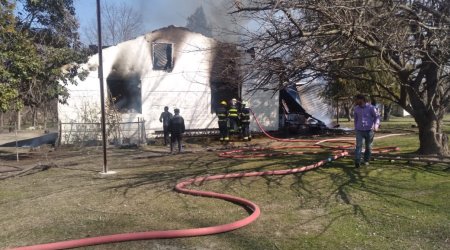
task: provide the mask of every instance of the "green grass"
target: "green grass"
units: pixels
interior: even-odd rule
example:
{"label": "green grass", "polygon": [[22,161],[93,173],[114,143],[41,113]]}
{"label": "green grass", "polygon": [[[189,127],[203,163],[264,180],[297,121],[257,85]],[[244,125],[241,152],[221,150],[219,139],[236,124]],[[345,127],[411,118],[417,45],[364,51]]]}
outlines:
{"label": "green grass", "polygon": [[[396,117],[392,116],[389,121],[382,121],[381,124],[381,131],[386,131],[387,130],[395,132],[401,131],[418,132],[417,125],[413,118],[409,116],[407,117]],[[448,115],[445,115],[443,120],[444,128],[445,133],[450,134],[450,114],[446,114]],[[340,122],[341,126],[346,127],[352,128],[353,126],[353,122],[348,122],[344,119],[340,118]]]}
{"label": "green grass", "polygon": [[[193,188],[234,194],[252,200],[261,207],[262,214],[257,221],[242,229],[218,235],[181,239],[129,242],[91,247],[90,249],[363,249],[448,249],[450,245],[450,166],[400,162],[375,161],[368,167],[355,170],[349,157],[328,164],[320,169],[295,175],[226,180],[205,183]],[[63,149],[53,152],[35,152],[19,164],[30,165],[52,161],[60,167],[33,174],[0,181],[0,249],[17,246],[117,233],[139,231],[190,228],[228,223],[246,216],[246,211],[232,203],[199,197],[194,197],[175,193],[172,188],[180,180],[189,177],[228,172],[293,168],[324,158],[328,154],[287,156],[264,159],[223,159],[218,157],[216,152],[208,152],[198,145],[189,144],[188,148],[197,152],[178,155],[167,155],[161,154],[166,148],[154,146],[136,150],[109,149],[109,167],[119,174],[103,177],[98,174],[102,164],[100,148],[72,149]],[[374,146],[395,145],[401,147],[401,153],[413,152],[418,146],[417,135],[412,134],[377,140]],[[262,145],[274,144],[266,139],[256,141]],[[392,121],[407,125],[411,121],[405,120]],[[16,165],[15,161],[2,161],[8,165]]]}

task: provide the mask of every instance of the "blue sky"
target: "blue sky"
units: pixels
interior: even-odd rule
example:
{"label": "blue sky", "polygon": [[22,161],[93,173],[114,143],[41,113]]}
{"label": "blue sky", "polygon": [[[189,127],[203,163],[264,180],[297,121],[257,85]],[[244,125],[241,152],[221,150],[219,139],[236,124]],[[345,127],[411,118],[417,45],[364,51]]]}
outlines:
{"label": "blue sky", "polygon": [[[177,26],[185,26],[187,17],[193,13],[197,7],[204,3],[210,2],[215,0],[109,0],[107,1],[124,2],[141,12],[144,23],[144,33],[173,24]],[[86,42],[83,32],[83,28],[91,24],[93,19],[95,20],[96,16],[96,0],[74,0],[76,11],[80,24],[80,35],[83,42]]]}

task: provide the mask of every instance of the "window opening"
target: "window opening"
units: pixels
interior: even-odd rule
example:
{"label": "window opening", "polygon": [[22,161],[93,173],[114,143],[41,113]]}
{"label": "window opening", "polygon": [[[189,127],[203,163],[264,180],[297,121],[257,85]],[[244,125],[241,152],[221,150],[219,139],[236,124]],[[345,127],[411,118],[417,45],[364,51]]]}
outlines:
{"label": "window opening", "polygon": [[171,43],[153,43],[152,48],[153,46],[153,69],[156,70],[160,70],[171,71],[173,67],[173,44]]}
{"label": "window opening", "polygon": [[120,113],[142,113],[141,88],[141,82],[139,77],[119,78],[112,78],[108,77],[107,82],[108,87],[110,94],[110,100],[114,105]]}

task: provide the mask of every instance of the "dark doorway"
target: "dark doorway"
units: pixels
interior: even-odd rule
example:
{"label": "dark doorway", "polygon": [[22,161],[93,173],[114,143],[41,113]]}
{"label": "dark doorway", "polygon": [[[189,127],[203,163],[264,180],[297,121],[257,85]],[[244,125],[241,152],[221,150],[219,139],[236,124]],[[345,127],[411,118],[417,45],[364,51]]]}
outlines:
{"label": "dark doorway", "polygon": [[212,112],[215,112],[221,101],[229,102],[233,98],[240,99],[241,84],[242,80],[239,70],[239,66],[240,54],[235,45],[226,43],[219,43],[215,49],[215,54],[212,62],[211,75],[211,102]]}

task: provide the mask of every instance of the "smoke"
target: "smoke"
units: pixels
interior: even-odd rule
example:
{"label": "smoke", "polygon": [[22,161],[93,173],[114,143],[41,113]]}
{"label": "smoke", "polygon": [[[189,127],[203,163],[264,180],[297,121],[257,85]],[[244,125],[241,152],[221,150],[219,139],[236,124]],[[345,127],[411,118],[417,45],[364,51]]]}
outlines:
{"label": "smoke", "polygon": [[238,34],[240,23],[241,22],[237,17],[230,14],[233,6],[233,1],[225,0],[216,1],[214,0],[208,0],[203,2],[203,6],[207,19],[210,24],[212,28],[213,33],[213,37],[219,40],[229,42],[238,42]]}
{"label": "smoke", "polygon": [[229,14],[232,10],[234,1],[226,0],[170,0],[158,1],[138,0],[138,6],[135,8],[140,11],[143,17],[145,27],[147,32],[163,27],[171,25],[185,27],[187,23],[187,19],[200,7],[203,8],[207,21],[212,30],[213,37],[219,40],[227,42],[234,42],[238,41],[237,31],[239,30],[240,21],[236,17]]}

